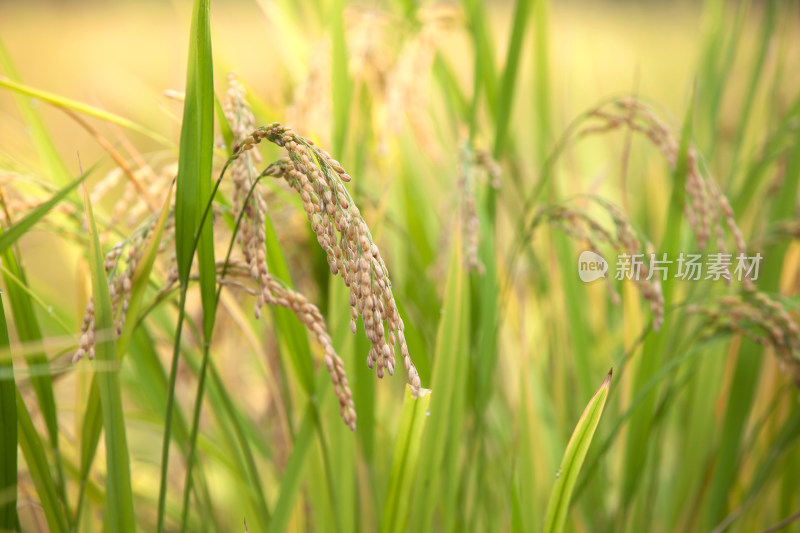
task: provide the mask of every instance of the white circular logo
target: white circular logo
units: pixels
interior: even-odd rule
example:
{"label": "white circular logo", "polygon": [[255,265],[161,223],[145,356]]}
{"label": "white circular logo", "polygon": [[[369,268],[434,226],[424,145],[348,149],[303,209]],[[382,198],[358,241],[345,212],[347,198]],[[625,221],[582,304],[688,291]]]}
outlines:
{"label": "white circular logo", "polygon": [[578,275],[583,282],[591,282],[601,278],[604,278],[608,270],[608,262],[600,255],[591,251],[583,251],[580,255],[578,261]]}

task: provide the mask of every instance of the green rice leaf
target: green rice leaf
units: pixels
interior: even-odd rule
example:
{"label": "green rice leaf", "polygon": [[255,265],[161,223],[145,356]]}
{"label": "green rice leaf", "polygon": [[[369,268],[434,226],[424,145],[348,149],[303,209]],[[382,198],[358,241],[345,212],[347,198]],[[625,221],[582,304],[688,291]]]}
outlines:
{"label": "green rice leaf", "polygon": [[0,87],[4,87],[13,91],[17,94],[47,102],[53,106],[70,110],[108,122],[143,135],[155,141],[164,146],[171,147],[175,144],[164,137],[137,123],[115,114],[90,105],[20,83],[0,75]]}
{"label": "green rice leaf", "polygon": [[19,445],[25,459],[26,464],[44,512],[49,530],[54,533],[65,533],[69,530],[66,517],[58,497],[56,486],[51,475],[45,451],[36,429],[22,397],[17,389],[16,395]]}
{"label": "green rice leaf", "polygon": [[513,105],[516,82],[522,47],[525,35],[525,31],[528,25],[530,10],[533,0],[517,0],[516,6],[513,16],[513,25],[507,52],[505,68],[501,82],[499,99],[497,100],[496,129],[494,151],[495,158],[500,155],[506,143],[509,124]]}
{"label": "green rice leaf", "polygon": [[[35,107],[35,100],[28,95],[15,91],[17,101],[26,123],[30,130],[37,152],[54,184],[66,185],[72,180],[71,175],[58,152],[46,127]],[[11,58],[0,39],[0,66],[7,76],[0,77],[0,83],[11,83],[20,84],[21,80],[11,59]]]}
{"label": "green rice leaf", "polygon": [[[184,110],[181,132],[176,203],[176,245],[179,276],[182,286],[187,284],[195,250],[195,242],[199,224],[211,194],[211,171],[213,150],[214,120],[214,99],[209,18],[209,0],[195,0],[194,5],[191,30]],[[204,274],[202,266],[210,256],[213,262],[213,249],[209,251],[212,235],[210,223],[203,228],[197,244],[201,267],[201,287],[213,297],[215,288],[214,277]]]}
{"label": "green rice leaf", "polygon": [[[738,465],[741,459],[741,449],[744,433],[755,402],[764,351],[763,347],[748,339],[743,339],[737,355],[736,365],[726,403],[726,408],[718,445],[715,451],[715,468],[709,484],[707,503],[704,508],[705,520],[703,526],[713,527],[727,514],[729,495],[739,470]],[[795,129],[793,147],[787,157],[785,174],[767,216],[772,223],[793,218],[800,181],[800,129]],[[766,247],[762,254],[766,259],[758,281],[759,290],[778,293],[784,268],[797,268],[790,263],[783,264],[789,248],[788,242],[782,241]]]}
{"label": "green rice leaf", "polygon": [[[35,314],[30,296],[16,283],[9,279],[12,275],[27,286],[27,279],[12,250],[8,248],[2,255],[3,263],[9,274],[3,273],[6,280],[6,288],[12,310],[19,339],[23,342],[36,342],[42,339],[41,329]],[[28,366],[41,369],[37,374],[31,377],[31,382],[46,423],[47,430],[53,447],[57,448],[58,436],[57,414],[53,392],[52,378],[49,369],[49,363],[46,356],[43,352],[37,352],[26,355],[25,359]]]}
{"label": "green rice leaf", "polygon": [[25,234],[40,220],[65,198],[80,184],[88,177],[89,172],[85,172],[81,176],[59,191],[48,200],[39,205],[28,213],[20,220],[5,230],[0,236],[0,253],[2,253],[21,238]]}
{"label": "green rice leaf", "polygon": [[[673,178],[673,186],[665,226],[667,230],[660,249],[671,257],[677,257],[679,248],[685,198],[685,191],[688,172],[688,159],[691,142],[694,111],[694,93],[692,93],[685,115]],[[647,456],[648,444],[651,432],[656,395],[652,393],[643,399],[637,411],[632,415],[627,437],[623,491],[623,502],[627,505],[634,498]],[[634,377],[634,392],[641,391],[661,367],[664,347],[672,327],[672,318],[668,312],[659,333],[649,335],[645,341],[639,364]],[[671,304],[675,278],[669,277],[662,283],[662,291],[666,309]]]}
{"label": "green rice leaf", "polygon": [[[18,519],[16,507],[17,503],[17,405],[16,384],[14,379],[13,364],[11,359],[0,358],[0,426],[3,430],[0,434],[0,531],[12,531],[17,528]],[[9,350],[9,341],[8,330],[2,298],[0,293],[0,350]]]}
{"label": "green rice leaf", "polygon": [[556,474],[556,480],[552,490],[546,513],[544,529],[544,533],[559,533],[564,531],[572,493],[580,471],[600,420],[608,395],[612,374],[610,370],[606,377],[598,390],[588,403],[576,426],[568,443],[559,469]]}
{"label": "green rice leaf", "polygon": [[[2,271],[13,314],[15,326],[19,340],[25,343],[38,344],[43,340],[42,331],[34,307],[26,276],[23,267],[19,264],[12,248],[8,248],[1,254],[4,267]],[[67,497],[64,481],[62,461],[59,446],[58,416],[53,388],[53,380],[48,359],[43,351],[38,350],[24,354],[27,367],[37,369],[30,379],[44,420],[51,449],[54,453],[58,494],[66,507]],[[69,525],[69,514],[67,520]]]}
{"label": "green rice leaf", "polygon": [[460,444],[461,423],[466,393],[466,377],[469,364],[467,327],[469,315],[469,289],[463,265],[460,233],[456,233],[451,255],[443,303],[443,311],[438,330],[434,360],[431,392],[430,415],[424,436],[424,443],[417,480],[415,507],[414,530],[431,531],[434,512],[437,502],[452,514],[455,510],[446,506],[455,504],[448,498],[443,502],[442,491],[451,496],[447,491],[455,487],[456,479],[443,479],[450,475],[457,478],[460,473],[449,471]]}
{"label": "green rice leaf", "polygon": [[413,496],[414,475],[418,467],[421,451],[423,433],[430,413],[431,394],[426,394],[420,398],[414,396],[411,390],[407,385],[403,410],[396,439],[389,479],[389,485],[381,525],[381,533],[405,532]]}
{"label": "green rice leaf", "polygon": [[185,316],[186,295],[194,255],[197,250],[200,291],[203,314],[203,337],[206,347],[210,341],[216,314],[216,268],[214,256],[213,227],[210,215],[212,198],[211,174],[212,170],[214,126],[214,96],[212,54],[210,30],[210,0],[195,0],[191,24],[184,109],[181,131],[175,214],[176,255],[181,292],[178,323],[174,337],[172,361],[169,376],[167,410],[165,417],[157,524],[157,532],[163,531],[166,505],[169,451],[182,326]]}
{"label": "green rice leaf", "polygon": [[[121,334],[117,340],[117,356],[121,360],[127,352],[131,337],[138,322],[141,309],[141,301],[149,279],[169,212],[169,203],[172,189],[170,188],[163,208],[147,246],[132,277],[132,285],[127,318]],[[96,451],[102,429],[102,420],[99,392],[96,376],[93,377],[81,427],[80,452],[80,467],[79,472],[81,483],[76,513],[78,523],[84,501],[84,489]]]}
{"label": "green rice leaf", "polygon": [[111,532],[135,532],[135,520],[130,473],[130,466],[119,376],[119,368],[120,362],[113,337],[114,326],[107,280],[104,267],[104,259],[101,250],[89,195],[85,189],[86,214],[90,235],[90,263],[94,298],[96,343],[95,350],[97,360],[95,372],[105,434],[107,469],[106,510],[105,522]]}
{"label": "green rice leaf", "polygon": [[76,523],[80,524],[81,516],[85,500],[85,490],[89,479],[89,475],[99,442],[103,427],[103,420],[96,374],[92,379],[89,391],[89,395],[81,424],[79,477],[80,483],[78,501],[76,509]]}

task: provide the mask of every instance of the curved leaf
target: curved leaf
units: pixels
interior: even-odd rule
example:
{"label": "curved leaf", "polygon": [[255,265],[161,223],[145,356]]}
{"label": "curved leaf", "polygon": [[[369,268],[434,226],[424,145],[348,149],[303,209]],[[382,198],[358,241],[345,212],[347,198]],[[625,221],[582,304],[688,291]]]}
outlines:
{"label": "curved leaf", "polygon": [[610,370],[600,387],[588,404],[578,422],[566,449],[559,469],[556,474],[556,480],[552,490],[546,513],[545,525],[544,529],[545,533],[561,533],[564,529],[572,493],[604,408],[609,390],[612,374]]}

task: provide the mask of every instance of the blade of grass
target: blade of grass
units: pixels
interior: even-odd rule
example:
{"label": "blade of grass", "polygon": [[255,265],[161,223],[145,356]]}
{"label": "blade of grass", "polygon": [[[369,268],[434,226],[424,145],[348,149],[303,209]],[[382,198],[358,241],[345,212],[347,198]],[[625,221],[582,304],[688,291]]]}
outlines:
{"label": "blade of grass", "polygon": [[71,192],[88,177],[89,172],[85,172],[77,179],[59,191],[48,200],[39,205],[29,212],[20,220],[5,230],[0,236],[0,253],[2,253],[21,238],[24,235],[40,220],[67,196]]}
{"label": "blade of grass", "polygon": [[[58,418],[50,366],[46,355],[42,350],[25,354],[25,361],[29,368],[37,368],[37,372],[30,378],[46,427],[55,462],[58,494],[67,510],[68,505],[59,444]],[[32,298],[27,288],[28,284],[24,270],[17,260],[12,248],[8,248],[1,254],[4,265],[3,274],[19,340],[24,343],[36,344],[43,340],[41,328],[34,310]],[[67,522],[71,527],[71,516],[66,512]]]}
{"label": "blade of grass", "polygon": [[80,448],[79,491],[77,505],[75,513],[75,524],[80,525],[86,495],[85,491],[89,479],[89,475],[96,453],[103,427],[103,422],[97,380],[94,376],[90,386],[85,412],[82,419],[80,441]]}
{"label": "blade of grass", "polygon": [[[13,531],[17,529],[18,519],[16,507],[17,503],[17,452],[18,448],[17,433],[17,399],[12,360],[1,359],[0,364],[0,412],[0,426],[3,430],[0,434],[0,531]],[[10,346],[7,325],[1,292],[0,294],[0,350],[8,350]]]}
{"label": "blade of grass", "polygon": [[588,403],[575,428],[566,449],[559,469],[556,474],[556,480],[552,490],[546,513],[544,529],[544,533],[559,533],[564,530],[573,490],[586,455],[600,420],[607,398],[612,375],[610,370],[599,389]]}
{"label": "blade of grass", "polygon": [[[39,156],[53,182],[58,185],[67,185],[72,179],[71,174],[68,170],[57,150],[44,123],[35,108],[33,98],[15,91],[16,99],[24,117],[26,125],[30,128],[32,138]],[[7,77],[0,78],[0,82],[13,82],[19,84],[21,80],[11,59],[1,40],[0,41],[0,65]]]}
{"label": "blade of grass", "polygon": [[[120,360],[124,357],[127,352],[131,337],[138,322],[141,309],[141,300],[146,289],[168,216],[172,188],[170,187],[161,213],[147,245],[132,277],[131,290],[127,318],[121,334],[117,340],[117,353]],[[102,420],[99,391],[96,378],[93,377],[81,428],[80,476],[81,484],[76,512],[76,523],[80,524],[80,516],[83,507],[84,489],[96,451],[102,429]]]}
{"label": "blade of grass", "polygon": [[464,0],[465,10],[468,16],[469,29],[471,34],[476,61],[476,76],[485,92],[487,104],[491,114],[495,116],[496,112],[497,88],[497,76],[494,63],[494,53],[491,45],[492,41],[489,36],[488,22],[489,18],[485,10],[485,3],[478,0]]}
{"label": "blade of grass", "polygon": [[586,487],[615,441],[625,424],[637,410],[641,402],[660,384],[674,378],[674,374],[682,367],[694,372],[695,366],[701,362],[696,360],[708,358],[715,344],[725,340],[725,335],[717,334],[700,343],[695,343],[685,350],[681,350],[681,355],[664,364],[636,394],[631,400],[625,411],[616,416],[614,423],[598,446],[594,448],[597,452],[592,454],[579,484],[574,492],[576,496],[581,494]]}
{"label": "blade of grass", "polygon": [[[625,509],[637,494],[636,488],[642,474],[647,454],[647,444],[651,428],[653,409],[656,401],[654,393],[643,399],[636,412],[632,415],[627,437],[622,502]],[[686,111],[676,164],[673,174],[673,187],[667,215],[665,236],[660,249],[670,257],[677,257],[683,216],[683,209],[685,198],[685,186],[688,169],[688,156],[691,136],[694,104],[692,96]],[[650,380],[659,368],[664,352],[664,347],[673,326],[670,313],[666,313],[665,320],[659,333],[647,335],[638,367],[635,371],[633,388],[634,392],[641,390]],[[661,286],[666,310],[671,305],[674,278],[668,277]],[[622,520],[624,512],[618,515]]]}
{"label": "blade of grass", "polygon": [[[717,402],[721,391],[725,385],[720,376],[724,375],[730,349],[731,335],[726,335],[717,346],[709,346],[703,350],[704,354],[702,360],[693,365],[685,365],[682,373],[691,375],[691,380],[682,399],[686,406],[691,406],[687,413],[681,415],[681,433],[679,448],[674,452],[685,458],[681,467],[670,487],[665,487],[667,504],[665,514],[672,520],[666,527],[670,530],[686,530],[692,528],[680,522],[692,515],[686,510],[692,507],[702,484],[698,483],[699,473],[707,471],[709,452],[713,449],[713,445],[718,423]],[[697,338],[691,341],[692,350],[705,344]]]}
{"label": "blade of grass", "polygon": [[67,533],[69,529],[64,511],[58,498],[56,486],[51,475],[45,451],[36,429],[22,397],[17,389],[16,396],[19,446],[23,453],[28,470],[37,492],[50,531],[54,533]]}
{"label": "blade of grass", "polygon": [[[483,189],[480,199],[476,202],[482,233],[479,243],[480,259],[484,266],[484,272],[471,271],[469,278],[470,296],[469,301],[476,303],[469,308],[471,322],[482,326],[470,329],[470,346],[474,346],[466,396],[474,412],[475,424],[469,439],[472,449],[468,453],[475,458],[476,484],[484,487],[486,471],[484,443],[484,436],[487,431],[486,410],[494,391],[492,387],[494,372],[499,352],[497,348],[500,319],[498,309],[499,284],[497,278],[497,271],[495,247],[494,224],[487,211],[486,195],[493,195],[495,191]],[[458,524],[461,529],[466,524]]]}
{"label": "blade of grass", "polygon": [[[726,406],[725,416],[716,452],[713,476],[710,482],[703,526],[707,531],[726,517],[728,510],[728,497],[737,474],[743,433],[752,409],[762,362],[764,348],[748,339],[743,339],[739,352]],[[793,217],[800,178],[800,128],[795,133],[793,148],[789,155],[782,184],[768,215],[769,221],[773,223]],[[779,292],[781,276],[789,244],[783,240],[764,249],[764,267],[758,281],[759,290],[771,293]]]}
{"label": "blade of grass", "polygon": [[[447,430],[449,437],[446,446],[442,465],[441,478],[443,485],[441,507],[443,526],[446,531],[451,531],[465,527],[465,521],[462,516],[460,495],[468,481],[464,471],[459,468],[459,452],[462,446],[460,439],[453,439],[452,435],[463,435],[465,431],[464,422],[466,415],[467,400],[475,393],[468,375],[475,370],[475,363],[469,356],[470,340],[469,336],[470,312],[471,308],[468,288],[461,303],[461,310],[458,325],[455,349],[459,356],[450,378],[453,382],[453,391]],[[485,471],[482,463],[478,463],[478,482],[483,483],[482,475]],[[477,451],[483,446],[479,432],[475,431],[475,439],[478,443]],[[433,524],[428,530],[433,530]]]}
{"label": "blade of grass", "polygon": [[760,154],[749,166],[737,191],[732,194],[732,205],[735,213],[741,213],[745,211],[755,197],[758,189],[769,180],[764,178],[769,169],[786,155],[786,151],[792,147],[794,128],[800,114],[800,94],[798,94],[790,108],[784,115],[772,134],[765,142]]}
{"label": "blade of grass", "polygon": [[[481,219],[480,257],[485,269],[484,273],[470,275],[471,300],[476,302],[473,319],[476,324],[483,324],[482,328],[474,328],[472,344],[477,347],[473,356],[475,363],[470,381],[474,388],[469,392],[477,422],[471,441],[476,447],[470,454],[477,454],[477,484],[483,487],[485,471],[484,454],[479,452],[484,442],[481,434],[484,430],[483,413],[491,396],[491,382],[497,357],[497,337],[499,321],[498,306],[498,290],[495,245],[496,193],[495,187],[487,187],[483,201],[477,203],[481,206],[479,215]],[[505,64],[494,114],[495,132],[493,153],[496,160],[508,151],[507,139],[522,47],[530,16],[531,0],[518,0],[512,19],[512,29],[509,39]],[[470,139],[474,139],[478,125],[478,109],[481,86],[485,88],[487,99],[492,106],[494,90],[491,80],[487,79],[487,70],[493,71],[491,60],[491,49],[485,45],[485,27],[480,15],[481,5],[476,2],[471,6],[473,39],[475,47],[475,73],[470,123]],[[468,167],[464,172],[469,173]]]}
{"label": "blade of grass", "polygon": [[[303,418],[294,440],[290,456],[282,476],[280,489],[268,530],[269,533],[281,533],[286,531],[296,501],[303,475],[303,470],[309,449],[315,434],[316,425],[315,421],[316,411],[312,402],[308,402],[303,412]],[[329,381],[325,373],[321,372],[317,374],[316,389],[318,398],[322,396]]]}
{"label": "blade of grass", "polygon": [[[471,284],[475,289],[473,293],[480,314],[478,323],[484,324],[478,342],[479,349],[476,357],[480,364],[475,373],[478,379],[476,404],[481,411],[488,402],[490,389],[489,385],[497,355],[497,296],[499,292],[495,254],[494,235],[496,192],[494,187],[488,187],[486,200],[487,212],[481,212],[481,225],[480,256],[486,271],[480,276],[471,276]],[[505,68],[501,82],[500,93],[497,104],[495,136],[493,153],[497,160],[505,151],[519,64],[525,33],[530,17],[531,0],[518,0],[513,17],[513,27],[508,46]],[[473,129],[477,125],[473,121]],[[472,104],[477,107],[477,101]]]}
{"label": "blade of grass", "polygon": [[119,376],[119,368],[120,360],[117,355],[116,346],[111,333],[114,327],[108,285],[104,267],[104,258],[101,250],[88,192],[85,188],[84,193],[87,219],[90,235],[90,263],[92,278],[95,315],[95,329],[98,340],[95,349],[98,368],[96,374],[105,436],[107,467],[106,511],[105,522],[111,532],[135,532],[135,520],[130,473],[130,466]]}
{"label": "blade of grass", "polygon": [[[770,2],[765,5],[766,10],[762,24],[762,33],[760,39],[760,44],[752,72],[748,77],[749,81],[746,94],[741,109],[736,136],[733,146],[734,161],[741,157],[743,142],[748,129],[748,125],[755,99],[756,92],[761,84],[762,76],[775,27],[778,2]],[[730,186],[736,171],[742,166],[733,163],[729,170],[729,179],[726,185]]]}
{"label": "blade of grass", "polygon": [[523,42],[528,24],[532,0],[517,0],[513,17],[512,30],[507,51],[505,68],[501,81],[499,96],[497,100],[496,122],[494,148],[494,155],[497,159],[504,150],[506,143],[514,98],[517,76]]}
{"label": "blade of grass", "polygon": [[[480,257],[485,269],[485,273],[470,275],[471,299],[476,302],[474,321],[485,326],[474,329],[472,343],[476,348],[474,358],[476,362],[470,381],[475,387],[469,394],[476,412],[477,424],[471,441],[480,448],[483,442],[480,434],[483,430],[483,412],[491,394],[490,385],[497,356],[498,308],[498,289],[495,247],[496,193],[493,187],[489,187],[482,202],[480,216],[481,220]],[[512,29],[507,49],[505,66],[500,84],[499,96],[495,98],[494,71],[492,63],[491,49],[487,44],[483,8],[481,2],[468,2],[475,55],[472,106],[470,110],[470,140],[474,139],[477,131],[481,89],[484,89],[490,108],[494,109],[495,133],[493,153],[497,160],[508,150],[507,138],[514,98],[518,69],[525,32],[529,23],[531,2],[527,0],[518,0],[512,19]],[[481,462],[477,466],[479,487],[483,485],[485,469]],[[477,460],[483,462],[483,454],[479,452]],[[478,453],[476,448],[471,453]],[[468,167],[464,172],[469,173]]]}
{"label": "blade of grass", "polygon": [[[320,405],[323,418],[330,420],[326,432],[330,443],[329,451],[331,456],[337,459],[331,463],[332,478],[336,483],[336,491],[337,514],[342,532],[354,531],[358,528],[374,530],[378,527],[376,523],[370,523],[359,509],[358,486],[358,470],[360,457],[358,432],[365,422],[370,431],[374,431],[374,421],[366,420],[359,411],[354,392],[353,397],[358,418],[355,434],[339,420],[339,401],[328,401]],[[349,329],[349,315],[338,311],[349,307],[349,288],[333,279],[329,285],[328,329],[333,343],[347,370],[361,366],[360,360],[355,351],[355,341]],[[352,392],[354,384],[353,379],[349,378]],[[335,395],[328,395],[332,400]]]}
{"label": "blade of grass", "polygon": [[539,0],[535,2],[534,11],[535,60],[534,67],[536,82],[535,91],[534,120],[537,126],[537,153],[539,164],[543,166],[548,156],[552,125],[552,111],[550,91],[549,28],[549,0]]}
{"label": "blade of grass", "polygon": [[433,71],[438,83],[441,87],[446,96],[445,100],[453,116],[458,118],[468,116],[470,111],[469,104],[460,87],[455,74],[452,68],[441,53],[437,53],[434,62]]}
{"label": "blade of grass", "polygon": [[712,533],[722,533],[756,501],[756,497],[763,491],[770,477],[774,475],[774,470],[783,454],[792,444],[796,445],[798,437],[800,437],[800,413],[794,412],[784,424],[764,458],[754,470],[753,478],[747,490],[744,502],[740,507],[730,514],[712,530]]}
{"label": "blade of grass", "polygon": [[423,433],[430,413],[431,394],[426,394],[420,398],[414,397],[410,388],[406,387],[404,406],[395,442],[391,469],[389,477],[389,484],[380,529],[381,533],[405,532],[410,510],[415,473],[417,470],[420,458]]}
{"label": "blade of grass", "polygon": [[[34,343],[42,340],[42,333],[34,312],[30,296],[14,280],[19,280],[22,284],[27,286],[27,279],[12,250],[7,248],[2,255],[2,260],[9,274],[4,274],[7,292],[15,320],[15,324],[20,342],[27,343]],[[25,359],[28,366],[42,369],[39,373],[31,377],[31,382],[44,418],[52,446],[57,449],[58,433],[57,413],[53,391],[52,377],[49,371],[49,365],[46,355],[42,352],[28,354]]]}
{"label": "blade of grass", "polygon": [[0,76],[0,87],[4,87],[18,94],[44,101],[58,108],[70,110],[105,121],[141,134],[166,147],[173,147],[174,143],[157,133],[128,119],[115,114],[84,103],[42,90],[34,88],[4,76]]}
{"label": "blade of grass", "polygon": [[443,477],[448,465],[444,464],[449,443],[450,453],[457,453],[461,429],[458,425],[465,398],[466,367],[469,363],[467,328],[469,305],[469,292],[463,265],[460,232],[457,232],[453,243],[435,351],[431,391],[430,419],[426,426],[422,456],[417,476],[412,526],[415,531],[429,531],[433,526],[433,515],[437,503],[442,503],[442,491],[448,488]]}
{"label": "blade of grass", "polygon": [[[719,133],[718,120],[725,91],[732,85],[729,81],[734,65],[744,26],[747,21],[751,2],[746,0],[738,4],[738,10],[733,24],[730,28],[723,45],[722,41],[725,36],[721,33],[716,36],[717,41],[712,45],[719,50],[717,69],[703,72],[706,76],[706,81],[710,90],[706,93],[707,99],[703,107],[708,113],[707,124],[714,126],[710,130],[710,142],[708,148],[704,152],[707,157],[711,156],[716,148]],[[724,20],[724,13],[721,18]]]}
{"label": "blade of grass", "polygon": [[0,263],[0,270],[4,275],[4,279],[6,283],[13,283],[22,291],[27,294],[31,301],[39,307],[54,324],[58,324],[63,332],[71,334],[74,332],[73,326],[69,325],[55,312],[50,304],[44,300],[43,295],[38,294],[30,289],[23,281],[18,278],[7,268]]}
{"label": "blade of grass", "polygon": [[181,131],[175,214],[176,252],[181,293],[168,390],[167,412],[165,418],[157,524],[158,533],[163,532],[167,490],[167,481],[171,430],[182,326],[185,315],[186,296],[192,263],[197,249],[203,316],[203,337],[206,344],[210,342],[216,311],[216,269],[214,257],[212,224],[204,224],[212,197],[211,180],[214,127],[214,97],[212,55],[210,31],[210,0],[195,0],[193,5],[183,118]]}
{"label": "blade of grass", "polygon": [[179,277],[182,286],[186,286],[194,257],[196,241],[204,317],[203,330],[206,335],[211,331],[214,321],[214,303],[216,280],[213,250],[212,224],[200,224],[205,208],[211,197],[211,179],[214,126],[214,98],[211,44],[209,18],[210,14],[209,0],[195,0],[193,10],[186,87],[186,94],[180,144],[175,220],[176,230],[176,248]]}
{"label": "blade of grass", "polygon": [[[161,213],[141,258],[131,279],[131,294],[129,302],[127,317],[121,334],[117,340],[117,353],[120,360],[126,355],[131,337],[138,322],[141,311],[141,300],[146,289],[168,216],[172,187],[170,187]],[[80,524],[80,515],[82,511],[85,484],[87,480],[96,451],[102,429],[102,420],[99,391],[97,385],[97,379],[93,377],[81,428],[80,476],[81,485],[76,513],[76,523]]]}

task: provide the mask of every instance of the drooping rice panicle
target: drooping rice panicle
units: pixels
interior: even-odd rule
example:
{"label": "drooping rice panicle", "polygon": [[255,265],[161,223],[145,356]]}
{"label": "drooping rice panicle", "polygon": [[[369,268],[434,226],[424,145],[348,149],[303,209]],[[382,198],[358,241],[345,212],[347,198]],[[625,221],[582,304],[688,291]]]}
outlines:
{"label": "drooping rice panicle", "polygon": [[[700,157],[695,147],[690,145],[687,156],[687,172],[685,189],[687,197],[684,207],[684,213],[695,234],[699,249],[705,249],[711,238],[715,238],[717,250],[721,253],[726,253],[725,230],[729,232],[734,240],[735,250],[738,254],[746,254],[746,245],[743,235],[736,222],[732,207],[713,179],[705,176],[701,169]],[[579,131],[578,136],[584,136],[597,133],[611,131],[625,127],[642,134],[646,138],[659,150],[672,168],[676,167],[680,143],[680,138],[657,114],[653,108],[634,98],[624,98],[597,108],[589,112],[589,116],[598,122],[589,124]],[[745,288],[752,288],[752,282],[748,279],[744,279]]]}
{"label": "drooping rice panicle", "polygon": [[406,370],[408,382],[416,392],[421,388],[419,376],[410,356],[404,334],[404,327],[393,296],[386,266],[365,222],[344,186],[351,178],[337,161],[311,141],[297,134],[290,128],[277,123],[254,130],[236,149],[232,158],[234,162],[245,155],[264,139],[284,148],[287,154],[282,161],[282,171],[275,174],[285,180],[301,197],[305,212],[320,245],[326,253],[332,275],[339,275],[350,289],[351,329],[355,333],[357,317],[362,318],[371,347],[367,360],[368,367],[376,369],[377,377],[382,378],[387,371],[392,376],[395,368],[395,347],[399,348]]}
{"label": "drooping rice panicle", "polygon": [[687,313],[705,317],[707,326],[713,331],[730,331],[748,338],[761,345],[773,347],[783,369],[792,375],[798,387],[800,387],[800,328],[796,315],[787,310],[784,304],[764,292],[755,291],[737,295],[727,295],[711,303],[694,304],[687,307]]}

